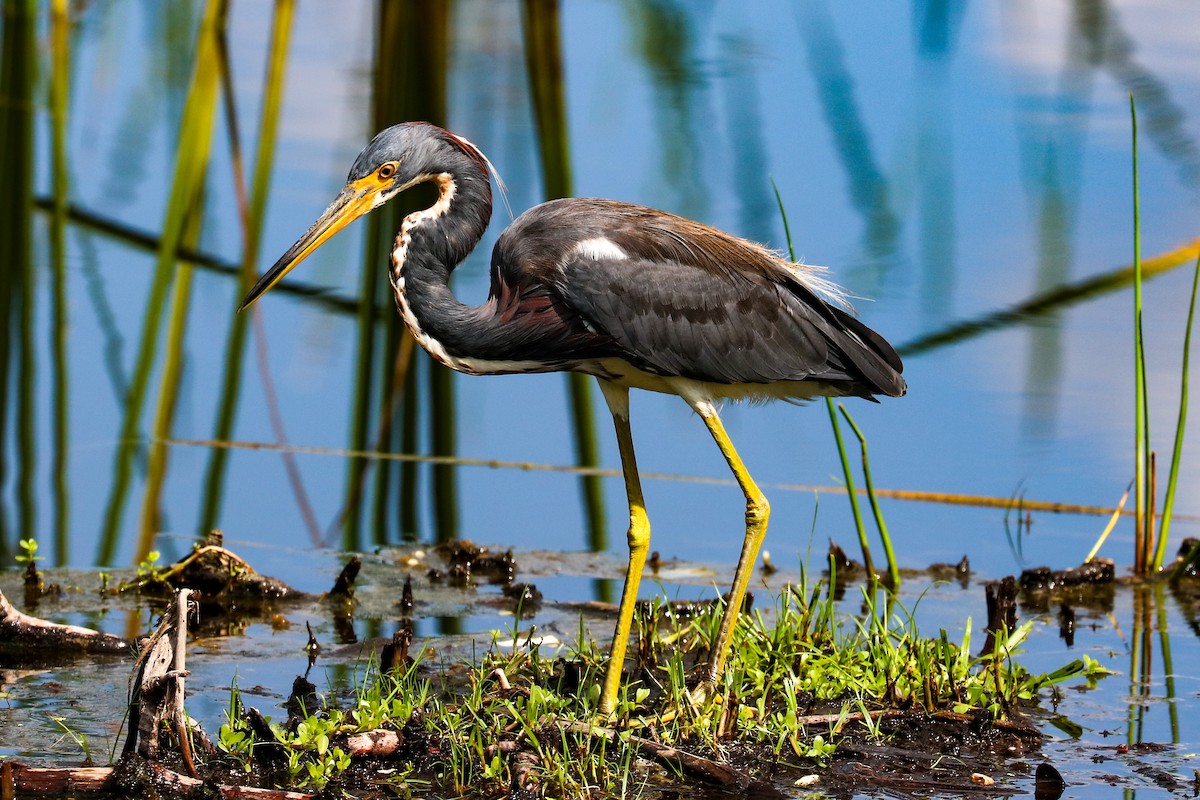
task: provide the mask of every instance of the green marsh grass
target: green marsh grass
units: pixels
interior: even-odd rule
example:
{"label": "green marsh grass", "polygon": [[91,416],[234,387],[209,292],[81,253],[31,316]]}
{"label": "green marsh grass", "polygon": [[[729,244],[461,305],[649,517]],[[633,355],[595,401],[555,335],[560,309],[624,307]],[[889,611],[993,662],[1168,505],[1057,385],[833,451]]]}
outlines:
{"label": "green marsh grass", "polygon": [[1154,553],[1153,567],[1155,571],[1161,570],[1164,560],[1172,520],[1187,419],[1190,353],[1191,342],[1198,290],[1200,286],[1200,257],[1198,257],[1194,268],[1188,315],[1184,337],[1181,372],[1179,410],[1176,425],[1171,464],[1163,507],[1161,524],[1158,539]]}
{"label": "green marsh grass", "polygon": [[[350,425],[350,449],[365,451],[374,430],[375,451],[416,453],[422,449],[422,430],[428,431],[428,446],[435,454],[450,455],[456,451],[456,421],[452,380],[422,354],[415,354],[411,339],[394,312],[386,266],[403,216],[417,208],[418,201],[407,194],[368,217],[359,284],[360,303],[356,319],[356,363]],[[425,119],[445,125],[449,29],[449,7],[439,3],[379,4],[376,16],[371,131],[381,130],[401,119]],[[387,542],[391,516],[396,515],[401,538],[411,538],[419,530],[418,471],[415,464],[398,464],[399,480],[393,478],[394,465],[376,461],[370,510],[365,509],[367,478],[371,460],[356,458],[349,461],[343,510],[338,523],[344,548],[352,549]],[[430,483],[433,523],[438,541],[455,537],[457,529],[458,492],[454,468],[434,467]]]}
{"label": "green marsh grass", "polygon": [[1140,206],[1137,125],[1136,110],[1132,94],[1130,100],[1132,131],[1133,249],[1134,280],[1133,291],[1135,372],[1134,377],[1135,487],[1135,543],[1134,566],[1136,574],[1143,575],[1149,570],[1145,555],[1149,552],[1149,541],[1153,536],[1153,498],[1149,490],[1150,478],[1149,459],[1150,434],[1146,405],[1147,397],[1144,340],[1142,318],[1142,292],[1143,280],[1140,253]]}
{"label": "green marsh grass", "polygon": [[866,438],[844,406],[838,402],[838,409],[844,417],[860,443],[862,468],[867,495],[886,556],[889,587],[893,593],[899,589],[901,578],[890,536],[875,490],[870,468]]}
{"label": "green marsh grass", "polygon": [[[833,399],[826,396],[824,400],[829,417],[857,535],[868,580],[874,582],[878,578],[870,551],[870,546],[859,502],[849,458],[838,420],[838,416]],[[837,403],[860,443],[862,462],[868,497],[888,561],[887,568],[891,592],[897,591],[900,584],[899,568],[894,555],[889,533],[880,508],[871,477],[865,437],[848,412]],[[789,256],[792,261],[796,261],[795,249],[785,208],[777,185],[772,182],[784,230]]]}
{"label": "green marsh grass", "polygon": [[[165,351],[157,401],[151,430],[153,439],[148,452],[146,482],[142,500],[136,556],[139,560],[150,552],[161,526],[160,503],[168,469],[168,449],[166,441],[171,435],[183,372],[184,347],[190,304],[193,271],[190,265],[181,262],[173,282]],[[194,245],[199,236],[204,192],[202,184],[195,198],[196,204],[189,211],[182,241]]]}
{"label": "green marsh grass", "polygon": [[[382,223],[372,215],[367,220],[367,232],[357,295],[360,301],[355,315],[356,349],[350,427],[350,449],[366,449],[370,427],[373,386],[377,369],[376,317],[384,294],[384,284],[377,271],[372,269],[372,259],[382,258],[385,244],[380,240]],[[378,7],[379,16],[375,26],[375,79],[372,83],[372,121],[377,124],[381,117],[393,112],[395,91],[391,88],[399,73],[392,61],[399,45],[396,26],[388,24],[389,8],[384,4]],[[363,493],[369,461],[363,459],[348,459],[347,464],[346,494],[340,521],[341,544],[344,549],[356,549],[361,539]],[[399,219],[389,205],[379,210],[380,220]],[[399,7],[393,7],[391,13],[398,13]],[[388,468],[380,466],[381,471],[387,473]]]}
{"label": "green marsh grass", "polygon": [[1196,259],[1183,345],[1179,409],[1160,525],[1156,527],[1156,493],[1157,475],[1155,454],[1151,449],[1148,386],[1143,321],[1143,272],[1141,258],[1141,218],[1138,149],[1138,126],[1135,100],[1131,92],[1130,102],[1132,165],[1132,201],[1134,264],[1133,268],[1134,354],[1135,512],[1134,573],[1143,577],[1153,577],[1162,571],[1170,529],[1186,427],[1189,378],[1190,347],[1200,274],[1200,254]]}
{"label": "green marsh grass", "polygon": [[[883,544],[883,554],[887,559],[888,585],[893,592],[900,589],[900,565],[896,563],[896,556],[892,544],[892,536],[888,532],[888,523],[884,521],[880,501],[875,492],[875,481],[871,481],[871,463],[866,452],[866,438],[844,405],[838,402],[838,407],[858,442],[859,448],[863,453],[863,481],[866,486],[866,499],[871,505],[871,515],[875,517],[875,529],[880,531],[880,540]],[[837,444],[841,445],[840,431]],[[846,487],[852,491],[854,487]]]}
{"label": "green marsh grass", "polygon": [[876,574],[865,526],[862,515],[849,458],[839,424],[834,401],[826,396],[824,400],[828,413],[845,485],[861,550],[864,566],[869,580],[875,580]]}
{"label": "green marsh grass", "polygon": [[[781,762],[809,770],[826,761],[844,737],[880,739],[887,737],[886,719],[903,714],[986,714],[999,719],[1034,701],[1040,690],[1069,679],[1093,680],[1104,672],[1086,656],[1046,675],[1031,675],[1014,660],[1032,622],[999,637],[995,652],[982,658],[972,657],[970,624],[957,642],[943,630],[933,639],[920,636],[910,612],[895,604],[876,605],[874,592],[863,587],[864,610],[850,617],[838,611],[825,584],[785,588],[770,608],[745,615],[738,628],[719,703],[692,707],[686,696],[689,669],[716,639],[722,608],[710,604],[688,619],[658,604],[643,615],[637,668],[622,688],[615,720],[595,720],[604,655],[582,630],[575,650],[545,652],[513,627],[514,650],[494,646],[480,660],[450,668],[423,663],[424,654],[400,674],[380,676],[374,661],[360,666],[345,692],[329,691],[323,707],[294,729],[272,726],[287,753],[295,786],[335,788],[348,763],[337,754],[338,735],[381,728],[399,730],[415,745],[414,758],[396,763],[395,787],[483,797],[523,783],[542,796],[618,795],[647,784],[671,782],[635,765],[645,739],[693,753],[718,753],[721,761],[735,751],[763,763]],[[235,713],[220,736],[235,765],[242,765],[254,742]]]}

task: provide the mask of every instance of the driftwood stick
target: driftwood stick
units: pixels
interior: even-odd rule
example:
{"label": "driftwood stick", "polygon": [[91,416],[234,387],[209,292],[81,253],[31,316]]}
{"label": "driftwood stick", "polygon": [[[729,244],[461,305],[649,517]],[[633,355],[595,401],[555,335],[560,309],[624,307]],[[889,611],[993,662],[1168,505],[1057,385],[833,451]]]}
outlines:
{"label": "driftwood stick", "polygon": [[[692,774],[722,786],[742,788],[750,784],[749,778],[744,773],[709,759],[638,736],[629,736],[628,741],[644,755],[664,763],[680,766]],[[620,735],[616,730],[579,721],[556,719],[553,724],[560,730],[573,733],[580,733],[612,741],[617,739]]]}
{"label": "driftwood stick", "polygon": [[[184,796],[193,795],[200,797],[208,797],[211,785],[201,780],[177,773],[163,766],[147,762],[146,766],[158,786],[175,791]],[[267,789],[255,787],[220,784],[216,787],[222,797],[231,800],[241,800],[246,797],[252,800],[311,800],[316,796],[309,793],[285,790]]]}
{"label": "driftwood stick", "polygon": [[[17,762],[3,762],[3,775],[11,775],[15,791],[23,794],[73,796],[112,792],[120,788],[114,785],[114,767],[45,768],[29,767]],[[156,789],[175,793],[180,796],[212,797],[210,793],[214,785],[176,772],[157,764],[145,761],[144,766]],[[222,784],[216,784],[215,788],[221,797],[231,800],[312,800],[314,795],[302,792]]]}
{"label": "driftwood stick", "polygon": [[[862,712],[855,712],[844,714],[818,714],[796,717],[796,725],[801,727],[811,725],[824,725],[862,721],[868,718]],[[913,713],[896,709],[887,709],[870,712],[869,716],[871,720],[878,720]]]}
{"label": "driftwood stick", "polygon": [[87,794],[105,791],[114,770],[110,767],[42,768],[33,768],[20,763],[4,761],[3,772],[6,777],[11,775],[12,787],[19,793],[40,795],[47,794],[64,795]]}
{"label": "driftwood stick", "polygon": [[173,704],[171,713],[182,756],[189,775],[193,778],[199,778],[194,762],[191,745],[191,732],[184,706],[186,669],[185,659],[187,639],[187,625],[189,614],[189,605],[190,589],[180,589],[177,595],[176,604],[177,616],[176,620],[173,670],[176,676],[172,694]]}
{"label": "driftwood stick", "polygon": [[[866,717],[861,711],[844,714],[819,714],[797,717],[796,726],[818,725],[822,726],[840,722],[844,723],[864,721]],[[1018,719],[1000,717],[990,720],[990,724],[999,730],[1027,736],[1039,736],[1037,729]],[[972,722],[977,718],[971,714],[943,710],[928,713],[929,718],[967,724]],[[911,717],[915,714],[912,710],[892,709],[884,709],[870,712],[870,718],[874,721],[898,717]]]}
{"label": "driftwood stick", "polygon": [[175,734],[188,772],[193,777],[197,777],[190,746],[190,730],[184,709],[186,666],[186,644],[188,609],[191,590],[181,589],[153,635],[145,645],[130,681],[130,718],[124,754],[134,751],[152,763],[158,756],[160,723],[166,722]]}
{"label": "driftwood stick", "polygon": [[121,654],[130,652],[129,643],[119,637],[79,626],[58,624],[27,615],[17,610],[0,591],[0,647],[6,644],[18,646],[23,653],[32,650],[51,650],[68,653],[100,653]]}

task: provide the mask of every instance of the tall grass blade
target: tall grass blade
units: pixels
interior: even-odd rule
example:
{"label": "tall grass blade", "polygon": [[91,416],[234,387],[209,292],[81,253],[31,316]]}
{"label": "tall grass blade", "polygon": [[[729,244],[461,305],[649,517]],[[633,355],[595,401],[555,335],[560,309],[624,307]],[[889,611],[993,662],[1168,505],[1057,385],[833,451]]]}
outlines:
{"label": "tall grass blade", "polygon": [[1146,532],[1143,538],[1144,550],[1142,557],[1143,567],[1147,576],[1151,575],[1152,561],[1152,553],[1156,549],[1157,517],[1157,470],[1156,451],[1151,448],[1148,452],[1147,474],[1148,478],[1147,495],[1147,503],[1145,519],[1146,525]]}
{"label": "tall grass blade", "polygon": [[1145,554],[1149,545],[1147,541],[1149,530],[1147,518],[1149,479],[1149,424],[1146,404],[1147,398],[1145,356],[1142,320],[1142,283],[1143,279],[1140,252],[1140,213],[1137,116],[1135,102],[1131,92],[1130,104],[1132,139],[1133,236],[1135,369],[1135,543],[1134,569],[1137,574],[1144,575],[1147,568]]}
{"label": "tall grass blade", "polygon": [[133,459],[140,439],[139,426],[158,346],[159,332],[168,292],[174,281],[177,265],[177,256],[189,211],[197,206],[211,139],[218,77],[216,67],[216,30],[225,18],[226,0],[209,0],[202,15],[194,66],[180,123],[175,166],[154,272],[144,314],[139,347],[118,439],[109,499],[107,503],[96,558],[98,566],[110,564],[115,552],[132,473]]}
{"label": "tall grass blade", "polygon": [[1153,570],[1157,572],[1162,569],[1171,525],[1180,467],[1186,426],[1189,397],[1189,377],[1190,345],[1195,315],[1198,287],[1200,283],[1200,256],[1195,265],[1183,346],[1180,392],[1180,401],[1172,457],[1162,515],[1161,527],[1153,559]]}
{"label": "tall grass blade", "polygon": [[[394,407],[391,380],[401,339],[408,335],[390,314],[390,284],[379,271],[390,255],[394,235],[403,216],[416,207],[411,198],[399,197],[395,208],[386,206],[368,220],[360,283],[362,301],[356,323],[360,354],[356,369],[351,441],[367,443],[374,419],[380,419],[379,447],[389,451],[392,446],[388,416]],[[422,81],[412,80],[412,87],[406,85],[405,75],[413,75],[414,61],[430,55],[420,41],[404,39],[410,30],[426,31],[433,40],[440,36],[438,28],[424,28],[418,15],[427,10],[418,3],[380,4],[376,7],[376,29],[370,131],[378,131],[401,119],[429,119],[443,124],[442,110],[405,106],[410,87],[415,94],[425,94]],[[350,461],[344,507],[346,514],[342,527],[342,547],[359,549],[369,541],[379,543],[386,541],[388,507],[392,488],[391,465],[360,460]],[[364,536],[361,519],[365,487],[369,468],[374,466],[375,492],[371,535]],[[441,59],[431,60],[429,81],[443,87]],[[413,405],[403,407],[403,413],[419,413],[419,396]]]}
{"label": "tall grass blade", "polygon": [[870,469],[866,438],[844,406],[839,403],[838,408],[860,443],[864,480],[868,498],[887,559],[887,569],[891,591],[895,593],[899,589],[901,578],[889,533],[874,487]]}
{"label": "tall grass blade", "polygon": [[20,197],[26,233],[23,239],[24,248],[14,265],[20,279],[14,287],[14,295],[19,295],[16,311],[16,328],[18,332],[18,384],[15,391],[16,401],[17,448],[18,454],[17,493],[20,528],[25,531],[38,531],[36,514],[37,442],[35,433],[37,429],[35,390],[37,383],[36,355],[34,322],[36,306],[34,265],[28,232],[32,221],[30,211],[31,192],[21,192]]}
{"label": "tall grass blade", "polygon": [[[375,449],[391,451],[398,437],[405,452],[416,452],[420,445],[417,427],[422,398],[411,381],[430,364],[424,357],[414,360],[411,338],[382,297],[391,293],[385,271],[379,268],[389,259],[395,234],[405,214],[430,205],[420,188],[403,195],[368,218],[356,322],[358,347],[350,425],[352,450],[365,446],[377,416]],[[405,3],[382,3],[377,6],[374,78],[372,94],[372,130],[380,130],[402,119],[426,119],[445,126],[450,7],[444,3],[427,0]],[[417,472],[413,463],[400,463],[400,481],[392,480],[389,463],[375,465],[371,542],[387,543],[393,499],[398,484],[400,527],[405,536],[415,531],[417,515]],[[361,547],[364,491],[370,459],[356,457],[349,460],[343,507],[333,525],[340,529],[343,548]],[[430,402],[433,446],[454,450],[454,413],[451,382],[429,370],[430,393],[438,398]],[[450,529],[457,529],[457,495],[454,470],[434,470],[434,502]],[[394,432],[394,416],[402,414],[399,437]]]}
{"label": "tall grass blade", "polygon": [[1084,559],[1084,563],[1090,562],[1096,556],[1109,535],[1114,528],[1121,515],[1127,501],[1134,486],[1132,480],[1121,498],[1109,521],[1089,553]]}
{"label": "tall grass blade", "polygon": [[838,421],[834,401],[826,396],[825,401],[842,469],[855,526],[862,553],[864,566],[867,572],[868,581],[874,582],[876,576],[860,506],[858,500],[849,459]]}
{"label": "tall grass blade", "polygon": [[[867,572],[868,580],[873,582],[876,578],[868,542],[848,457],[838,421],[833,400],[826,396],[825,402],[842,468],[848,496],[863,557],[864,566]],[[784,229],[789,255],[792,261],[796,260],[794,246],[784,205],[777,185],[772,181]],[[889,555],[889,560],[893,565],[896,561]]]}

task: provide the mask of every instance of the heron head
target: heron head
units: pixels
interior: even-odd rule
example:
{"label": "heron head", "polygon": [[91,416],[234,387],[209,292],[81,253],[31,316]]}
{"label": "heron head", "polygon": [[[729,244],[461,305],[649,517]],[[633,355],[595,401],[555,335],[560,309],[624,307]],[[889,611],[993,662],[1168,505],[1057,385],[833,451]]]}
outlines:
{"label": "heron head", "polygon": [[310,228],[265,272],[240,305],[239,311],[244,310],[270,289],[291,270],[349,223],[373,210],[412,186],[435,178],[453,165],[454,159],[483,157],[474,146],[454,134],[427,123],[405,123],[383,130],[357,156],[341,192]]}

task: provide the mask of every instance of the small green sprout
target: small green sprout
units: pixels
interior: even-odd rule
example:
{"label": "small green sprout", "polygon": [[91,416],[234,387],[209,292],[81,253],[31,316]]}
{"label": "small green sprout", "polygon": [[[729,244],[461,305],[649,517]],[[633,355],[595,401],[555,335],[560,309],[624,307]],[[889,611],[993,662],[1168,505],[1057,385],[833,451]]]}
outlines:
{"label": "small green sprout", "polygon": [[13,557],[17,564],[28,566],[34,565],[37,561],[44,560],[42,557],[36,555],[38,548],[38,542],[33,537],[19,540],[18,544],[23,552]]}
{"label": "small green sprout", "polygon": [[138,568],[137,575],[139,579],[153,580],[157,580],[164,569],[158,564],[161,554],[159,550],[152,550],[147,554],[146,559],[139,563]]}

